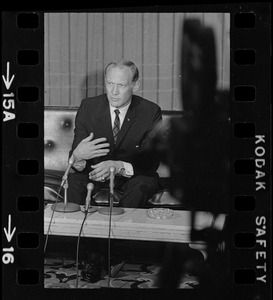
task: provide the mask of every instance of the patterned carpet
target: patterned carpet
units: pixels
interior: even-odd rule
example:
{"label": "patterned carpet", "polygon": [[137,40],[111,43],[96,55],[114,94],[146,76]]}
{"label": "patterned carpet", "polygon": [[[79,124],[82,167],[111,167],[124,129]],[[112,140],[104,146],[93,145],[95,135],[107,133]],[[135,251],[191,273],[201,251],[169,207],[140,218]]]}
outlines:
{"label": "patterned carpet", "polygon": [[[77,281],[76,254],[76,250],[77,238],[73,237],[50,236],[47,246],[44,263],[44,284],[45,288],[60,288],[65,289],[76,288],[76,282],[78,288],[85,289],[92,289],[107,288],[109,282],[109,287],[114,288],[137,289],[153,289],[157,288],[157,281],[166,252],[168,248],[166,243],[162,242],[115,240],[111,241],[111,265],[116,267],[113,269],[116,271],[109,280],[106,270],[102,270],[100,278],[97,282],[91,283],[81,277],[81,271],[83,267],[82,262],[86,257],[86,248],[89,254],[92,246],[99,245],[99,249],[107,249],[107,239],[82,238],[80,244],[78,276]],[[197,277],[187,274],[179,281],[179,288],[184,289],[191,289],[199,287],[199,282]],[[104,252],[104,258],[107,259],[107,252]],[[175,264],[170,271],[172,273]],[[119,263],[124,262],[124,264]]]}
{"label": "patterned carpet", "polygon": [[[102,287],[108,287],[108,280],[109,282],[109,287],[114,288],[144,289],[157,288],[156,281],[160,268],[159,264],[144,262],[146,263],[126,262],[116,276],[109,281],[108,276],[105,271],[102,271],[101,278],[98,282],[91,283],[82,278],[80,274],[81,266],[79,268],[78,288],[87,289],[98,289]],[[76,261],[64,259],[55,259],[51,258],[45,260],[44,279],[44,284],[45,288],[61,288],[63,289],[76,288],[76,274],[77,274],[75,262]],[[179,288],[184,289],[190,289],[197,288],[199,284],[197,278],[187,274],[181,281]]]}

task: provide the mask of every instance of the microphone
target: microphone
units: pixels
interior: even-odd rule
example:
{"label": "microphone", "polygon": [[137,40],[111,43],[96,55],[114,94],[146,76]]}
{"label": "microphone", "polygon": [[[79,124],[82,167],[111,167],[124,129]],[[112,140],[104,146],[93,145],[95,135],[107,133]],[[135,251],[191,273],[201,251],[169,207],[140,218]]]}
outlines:
{"label": "microphone", "polygon": [[114,189],[114,181],[116,169],[113,165],[112,167],[109,168],[110,174],[110,181],[109,185],[110,193],[110,199],[109,207],[102,207],[98,209],[99,213],[109,215],[113,214],[114,215],[124,214],[124,209],[119,207],[113,207]]}
{"label": "microphone", "polygon": [[[80,208],[79,204],[75,203],[68,203],[67,200],[67,193],[68,185],[67,180],[68,174],[75,160],[73,156],[73,154],[69,159],[67,168],[62,178],[62,183],[61,181],[60,190],[64,185],[64,202],[62,203],[56,203],[50,208],[54,211],[56,211],[66,213],[75,212],[80,210]],[[66,185],[65,183],[66,181]]]}
{"label": "microphone", "polygon": [[85,211],[88,211],[89,206],[91,201],[91,194],[94,188],[94,184],[92,183],[88,183],[87,186],[87,195],[85,205]]}
{"label": "microphone", "polygon": [[70,169],[74,163],[75,161],[75,159],[73,155],[69,159],[67,168],[62,178],[61,187],[62,187],[67,179],[68,174],[70,170]]}
{"label": "microphone", "polygon": [[113,166],[109,168],[110,174],[110,184],[109,182],[110,188],[110,194],[113,195],[114,193],[114,181],[116,168]]}

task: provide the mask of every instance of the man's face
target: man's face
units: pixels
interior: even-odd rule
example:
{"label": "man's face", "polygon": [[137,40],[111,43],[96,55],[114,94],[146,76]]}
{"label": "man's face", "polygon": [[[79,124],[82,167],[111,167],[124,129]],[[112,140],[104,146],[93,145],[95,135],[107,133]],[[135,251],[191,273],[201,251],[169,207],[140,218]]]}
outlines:
{"label": "man's face", "polygon": [[131,100],[132,95],[136,88],[136,83],[132,82],[133,75],[131,69],[125,66],[121,68],[119,67],[110,67],[108,68],[105,80],[106,89],[107,97],[109,102],[113,107],[120,108],[126,106]]}

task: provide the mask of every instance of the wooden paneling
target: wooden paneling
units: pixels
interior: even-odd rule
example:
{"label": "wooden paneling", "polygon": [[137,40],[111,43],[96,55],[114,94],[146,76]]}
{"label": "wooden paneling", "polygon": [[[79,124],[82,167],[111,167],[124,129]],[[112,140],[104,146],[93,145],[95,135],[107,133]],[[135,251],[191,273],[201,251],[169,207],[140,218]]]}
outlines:
{"label": "wooden paneling", "polygon": [[121,42],[123,45],[123,57],[128,58],[132,61],[138,66],[140,74],[141,85],[137,94],[143,97],[143,88],[142,90],[143,84],[143,14],[135,13],[125,13],[123,20],[123,39]]}
{"label": "wooden paneling", "polygon": [[174,21],[173,14],[159,14],[158,42],[158,79],[158,91],[157,101],[160,106],[163,110],[170,110],[173,108],[171,107],[173,100],[173,67],[174,45],[173,41],[174,33]]}
{"label": "wooden paneling", "polygon": [[[86,49],[87,53],[87,59],[86,63],[87,67],[86,77],[87,75],[86,84],[86,89],[87,97],[89,97],[103,93],[104,75],[103,77],[104,61],[104,55],[103,51],[104,45],[104,32],[103,13],[97,13],[95,14],[88,14],[87,18],[87,45]],[[80,101],[78,98],[78,102]]]}
{"label": "wooden paneling", "polygon": [[104,24],[103,28],[104,42],[104,56],[107,61],[118,60],[120,60],[123,56],[123,14],[121,13],[105,13],[103,22]]}
{"label": "wooden paneling", "polygon": [[70,76],[69,80],[70,84],[69,105],[74,105],[76,99],[81,99],[86,97],[86,89],[87,59],[87,49],[86,45],[87,43],[86,38],[87,32],[87,28],[86,24],[87,20],[87,15],[84,13],[79,14],[73,13],[69,15],[70,17],[70,28],[74,28],[76,30],[70,30],[69,49],[70,47],[70,59],[69,63],[70,67]]}
{"label": "wooden paneling", "polygon": [[144,28],[143,47],[143,75],[142,73],[143,79],[142,85],[143,93],[143,97],[148,99],[157,103],[158,79],[158,47],[157,43],[158,37],[158,13],[148,13],[144,14],[143,23]]}
{"label": "wooden paneling", "polygon": [[182,26],[185,18],[199,18],[204,25],[212,27],[215,34],[217,55],[217,71],[218,77],[217,88],[221,90],[228,90],[230,73],[229,69],[230,49],[229,33],[230,25],[230,14],[214,13],[160,13],[152,12],[150,13],[50,13],[45,15],[45,105],[66,106],[78,106],[83,98],[97,95],[104,92],[104,78],[103,71],[108,62],[112,60],[119,60],[123,57],[134,61],[139,68],[141,77],[141,85],[137,94],[159,104],[163,110],[179,110],[183,109],[181,98],[181,81],[180,52],[182,40]]}

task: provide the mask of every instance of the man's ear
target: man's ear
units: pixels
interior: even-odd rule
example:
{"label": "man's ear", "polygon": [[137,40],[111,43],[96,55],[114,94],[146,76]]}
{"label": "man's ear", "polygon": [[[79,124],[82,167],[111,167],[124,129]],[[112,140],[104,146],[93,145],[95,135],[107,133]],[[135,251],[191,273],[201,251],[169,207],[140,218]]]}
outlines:
{"label": "man's ear", "polygon": [[134,84],[133,88],[133,92],[136,92],[139,88],[140,84],[140,80],[138,79]]}

